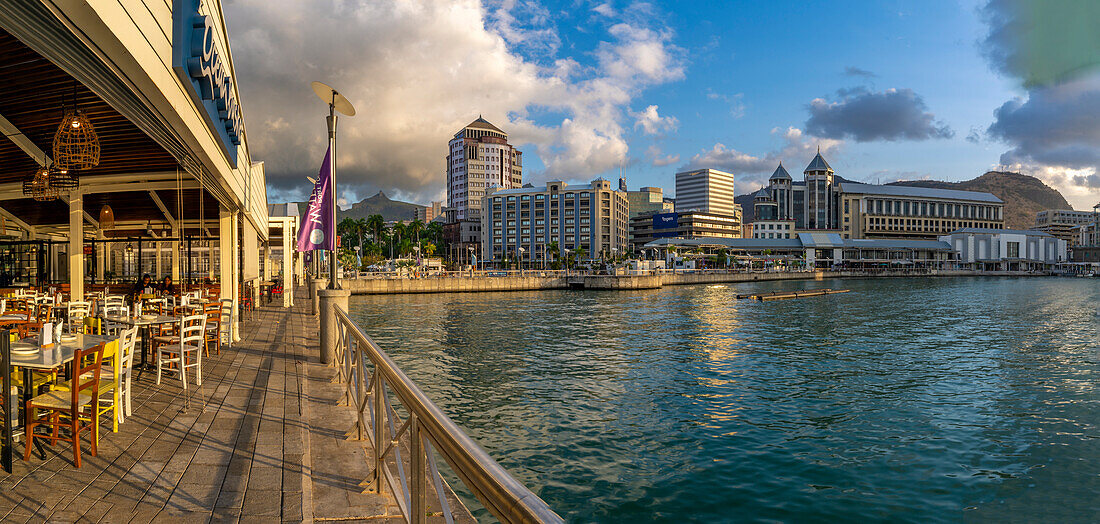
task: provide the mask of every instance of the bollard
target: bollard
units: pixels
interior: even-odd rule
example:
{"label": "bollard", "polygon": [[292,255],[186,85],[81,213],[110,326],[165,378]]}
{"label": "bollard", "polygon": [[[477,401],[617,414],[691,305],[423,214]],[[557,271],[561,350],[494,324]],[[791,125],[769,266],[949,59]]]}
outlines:
{"label": "bollard", "polygon": [[316,278],[311,280],[311,293],[310,293],[312,304],[312,313],[314,316],[318,315],[320,310],[319,305],[319,291],[324,290],[327,285],[327,280],[325,279]]}
{"label": "bollard", "polygon": [[338,334],[338,321],[333,307],[339,307],[346,312],[348,307],[348,302],[351,290],[335,289],[320,289],[318,293],[320,300],[321,315],[320,322],[320,359],[322,364],[331,365],[334,361],[339,339]]}

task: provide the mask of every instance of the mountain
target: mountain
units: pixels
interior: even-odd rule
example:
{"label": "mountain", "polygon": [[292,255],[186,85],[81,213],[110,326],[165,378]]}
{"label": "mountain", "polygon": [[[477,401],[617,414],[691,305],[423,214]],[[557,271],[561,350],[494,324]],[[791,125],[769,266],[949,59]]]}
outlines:
{"label": "mountain", "polygon": [[[1004,201],[1005,227],[1011,229],[1028,229],[1034,225],[1036,212],[1046,209],[1073,209],[1060,193],[1033,176],[1010,172],[990,171],[976,178],[960,182],[949,182],[929,180],[901,181],[886,184],[892,185],[988,192]],[[735,197],[735,202],[741,205],[744,213],[744,222],[750,222],[753,218],[753,209],[752,205],[754,192]]]}
{"label": "mountain", "polygon": [[354,219],[365,218],[378,213],[387,221],[402,221],[409,222],[415,219],[415,213],[418,208],[423,210],[424,206],[390,199],[380,190],[377,194],[352,205],[348,210],[337,210],[337,222],[349,217]]}
{"label": "mountain", "polygon": [[893,182],[887,185],[892,185],[978,191],[991,193],[1004,201],[1005,229],[1028,229],[1034,225],[1036,213],[1046,209],[1073,209],[1057,189],[1049,187],[1036,177],[1011,172],[989,171],[977,178],[961,182],[945,182],[926,180]]}

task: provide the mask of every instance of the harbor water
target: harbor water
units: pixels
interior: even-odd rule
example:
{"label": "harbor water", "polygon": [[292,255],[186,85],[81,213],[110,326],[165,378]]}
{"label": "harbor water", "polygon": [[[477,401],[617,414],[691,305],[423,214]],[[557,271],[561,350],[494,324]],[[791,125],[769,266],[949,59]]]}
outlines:
{"label": "harbor water", "polygon": [[[353,296],[350,314],[442,409],[515,476],[570,522],[682,522],[858,520],[915,522],[981,520],[1094,521],[1100,513],[1100,278],[976,278],[851,279],[673,287],[644,291],[557,291],[467,294]],[[768,302],[735,299],[739,293],[821,288],[851,289],[850,293]]]}

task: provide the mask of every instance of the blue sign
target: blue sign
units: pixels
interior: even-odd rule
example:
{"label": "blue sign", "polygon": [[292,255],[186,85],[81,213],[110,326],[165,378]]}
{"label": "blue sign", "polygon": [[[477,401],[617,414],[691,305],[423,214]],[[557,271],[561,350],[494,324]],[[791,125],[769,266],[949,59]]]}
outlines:
{"label": "blue sign", "polygon": [[243,119],[230,73],[228,50],[219,44],[217,27],[211,17],[202,13],[203,0],[173,0],[173,68],[202,115],[207,125],[219,140],[232,167],[237,167],[237,147],[241,142],[244,131]]}
{"label": "blue sign", "polygon": [[[654,238],[673,237],[677,235],[676,229],[678,228],[678,213],[664,213],[654,214],[652,220],[652,226],[654,230]],[[667,231],[658,231],[660,230],[669,230]]]}

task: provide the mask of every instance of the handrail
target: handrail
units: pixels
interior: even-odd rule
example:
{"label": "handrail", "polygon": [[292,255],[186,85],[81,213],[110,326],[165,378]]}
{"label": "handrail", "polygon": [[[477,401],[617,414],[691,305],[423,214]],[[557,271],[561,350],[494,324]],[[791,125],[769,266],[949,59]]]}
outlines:
{"label": "handrail", "polygon": [[[421,523],[426,517],[427,481],[431,478],[445,521],[454,522],[442,486],[442,478],[435,466],[433,448],[445,459],[466,486],[494,516],[504,523],[555,523],[564,522],[545,502],[512,476],[443,412],[420,389],[372,339],[361,331],[342,308],[334,307],[338,327],[337,380],[346,384],[345,401],[357,410],[356,425],[347,433],[354,438],[367,438],[374,443],[372,474],[362,485],[382,493],[384,480],[392,488],[406,522]],[[408,413],[403,421],[390,405],[386,391],[387,385]],[[408,483],[401,453],[403,449],[409,452]],[[368,375],[364,360],[373,364],[373,372]]]}

